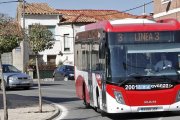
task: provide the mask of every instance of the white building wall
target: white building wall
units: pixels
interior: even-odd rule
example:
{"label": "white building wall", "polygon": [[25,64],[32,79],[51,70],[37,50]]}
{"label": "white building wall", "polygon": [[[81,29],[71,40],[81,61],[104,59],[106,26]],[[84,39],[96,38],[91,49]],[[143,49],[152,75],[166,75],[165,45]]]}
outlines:
{"label": "white building wall", "polygon": [[[52,49],[48,49],[44,51],[39,53],[39,54],[44,56],[43,57],[44,62],[47,62],[47,55],[58,55],[60,51],[62,48],[61,49],[60,35],[60,31],[58,23],[59,23],[59,17],[61,16],[57,15],[25,15],[25,28],[28,34],[28,30],[29,26],[37,23],[42,25],[51,26],[55,26],[55,43]],[[21,18],[21,25],[23,28],[23,18]],[[19,60],[16,60],[12,63],[16,64],[17,63],[19,65],[17,61]],[[24,53],[27,54],[29,55],[29,53]],[[29,61],[24,61],[27,62]],[[27,50],[26,52],[28,52]],[[21,59],[23,59],[22,57]]]}
{"label": "white building wall", "polygon": [[[61,46],[62,49],[60,50],[63,52],[63,56],[59,56],[58,59],[58,61],[64,62],[64,64],[70,64],[74,65],[74,46],[75,36],[77,32],[80,27],[81,26],[77,26],[73,24],[73,25],[71,24],[67,24],[69,25],[59,25],[60,37],[60,42],[62,43]],[[69,37],[71,38],[69,38],[71,42],[70,44],[71,48],[70,46],[70,51],[64,51],[64,40],[63,38],[64,34],[69,34]]]}
{"label": "white building wall", "polygon": [[[65,64],[74,64],[74,38],[72,25],[59,25],[60,36],[59,40],[60,38],[61,47],[62,49],[61,50],[63,54],[63,56],[59,56],[58,59],[60,61],[64,63]],[[71,42],[70,43],[70,50],[68,51],[64,51],[64,34],[69,34],[69,38]]]}
{"label": "white building wall", "polygon": [[[26,15],[25,18],[25,27],[27,31],[28,29],[28,27],[33,24],[38,23],[42,25],[52,26],[56,26],[55,29],[55,43],[52,49],[49,49],[39,53],[41,55],[43,55],[43,61],[46,62],[47,62],[47,56],[50,55],[56,55],[56,64],[57,66],[60,62],[66,64],[74,64],[74,38],[80,26],[72,25],[71,23],[67,25],[58,25],[60,16],[56,15]],[[70,40],[71,41],[70,46],[70,50],[68,51],[64,51],[64,34],[69,34]],[[21,20],[21,25],[23,28],[23,17]],[[60,50],[63,54],[63,56],[59,55]],[[16,60],[17,61],[13,63],[15,63],[18,61]],[[29,54],[28,52],[27,54]]]}

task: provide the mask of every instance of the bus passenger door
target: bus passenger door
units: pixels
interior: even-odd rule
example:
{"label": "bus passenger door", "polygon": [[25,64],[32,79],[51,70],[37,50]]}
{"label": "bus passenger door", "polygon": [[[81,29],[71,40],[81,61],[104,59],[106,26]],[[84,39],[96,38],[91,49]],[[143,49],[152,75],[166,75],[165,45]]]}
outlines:
{"label": "bus passenger door", "polygon": [[90,104],[93,105],[93,87],[92,76],[92,72],[90,70],[88,73],[88,80],[89,90],[90,100]]}
{"label": "bus passenger door", "polygon": [[102,39],[100,43],[99,50],[99,56],[100,62],[102,65],[102,72],[101,76],[102,80],[102,87],[101,85],[102,89],[102,97],[101,95],[102,103],[102,108],[100,108],[104,111],[108,110],[107,109],[106,100],[106,68],[107,64],[106,66],[107,58],[107,56],[105,54],[106,50],[105,45],[105,39]]}
{"label": "bus passenger door", "polygon": [[105,71],[102,75],[102,109],[104,110],[108,109],[106,107],[106,84]]}
{"label": "bus passenger door", "polygon": [[89,50],[88,55],[88,61],[89,59],[88,64],[88,69],[89,67],[88,74],[88,81],[89,89],[90,101],[90,105],[94,105],[93,98],[93,87],[92,74],[92,43],[90,40],[88,46]]}

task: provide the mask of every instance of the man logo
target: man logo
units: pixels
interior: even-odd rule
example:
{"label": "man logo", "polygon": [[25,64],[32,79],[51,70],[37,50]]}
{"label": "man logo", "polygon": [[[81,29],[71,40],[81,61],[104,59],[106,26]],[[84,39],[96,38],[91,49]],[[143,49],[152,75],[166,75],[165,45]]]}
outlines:
{"label": "man logo", "polygon": [[143,104],[155,104],[156,102],[156,100],[148,100],[143,102],[145,103]]}

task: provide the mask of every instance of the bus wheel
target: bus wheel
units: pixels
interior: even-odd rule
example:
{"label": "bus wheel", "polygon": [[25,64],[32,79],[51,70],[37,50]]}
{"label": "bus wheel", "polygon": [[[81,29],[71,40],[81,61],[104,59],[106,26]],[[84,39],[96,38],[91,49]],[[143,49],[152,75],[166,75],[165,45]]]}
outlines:
{"label": "bus wheel", "polygon": [[90,107],[89,103],[87,103],[84,97],[84,102],[85,108],[89,108]]}
{"label": "bus wheel", "polygon": [[85,108],[89,108],[90,106],[89,102],[88,104],[86,100],[86,99],[85,86],[83,84],[83,91],[84,97],[83,102],[85,106]]}

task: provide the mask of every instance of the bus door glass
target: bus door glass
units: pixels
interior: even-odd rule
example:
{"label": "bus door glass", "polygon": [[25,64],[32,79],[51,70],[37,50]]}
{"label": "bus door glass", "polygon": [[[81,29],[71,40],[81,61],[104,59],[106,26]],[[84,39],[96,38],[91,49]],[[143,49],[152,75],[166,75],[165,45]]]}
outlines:
{"label": "bus door glass", "polygon": [[[102,106],[103,110],[104,110],[108,109],[106,107],[107,100],[106,102],[106,79],[107,81],[106,74],[106,65],[107,67],[106,63],[107,65],[106,61],[108,61],[105,59],[108,59],[108,56],[106,56],[106,50],[107,52],[106,45],[105,47],[106,42],[105,38],[101,40],[99,47],[99,61],[101,65],[100,71],[101,71],[100,75],[101,73],[101,82],[102,84],[101,85],[102,89],[101,87],[102,92],[101,90],[102,94]],[[105,36],[104,34],[103,36]]]}
{"label": "bus door glass", "polygon": [[89,50],[88,55],[88,65],[87,63],[88,67],[88,82],[89,88],[90,100],[90,104],[93,104],[93,87],[92,74],[92,49],[93,43],[92,45],[92,40],[89,40],[88,43],[88,52]]}

